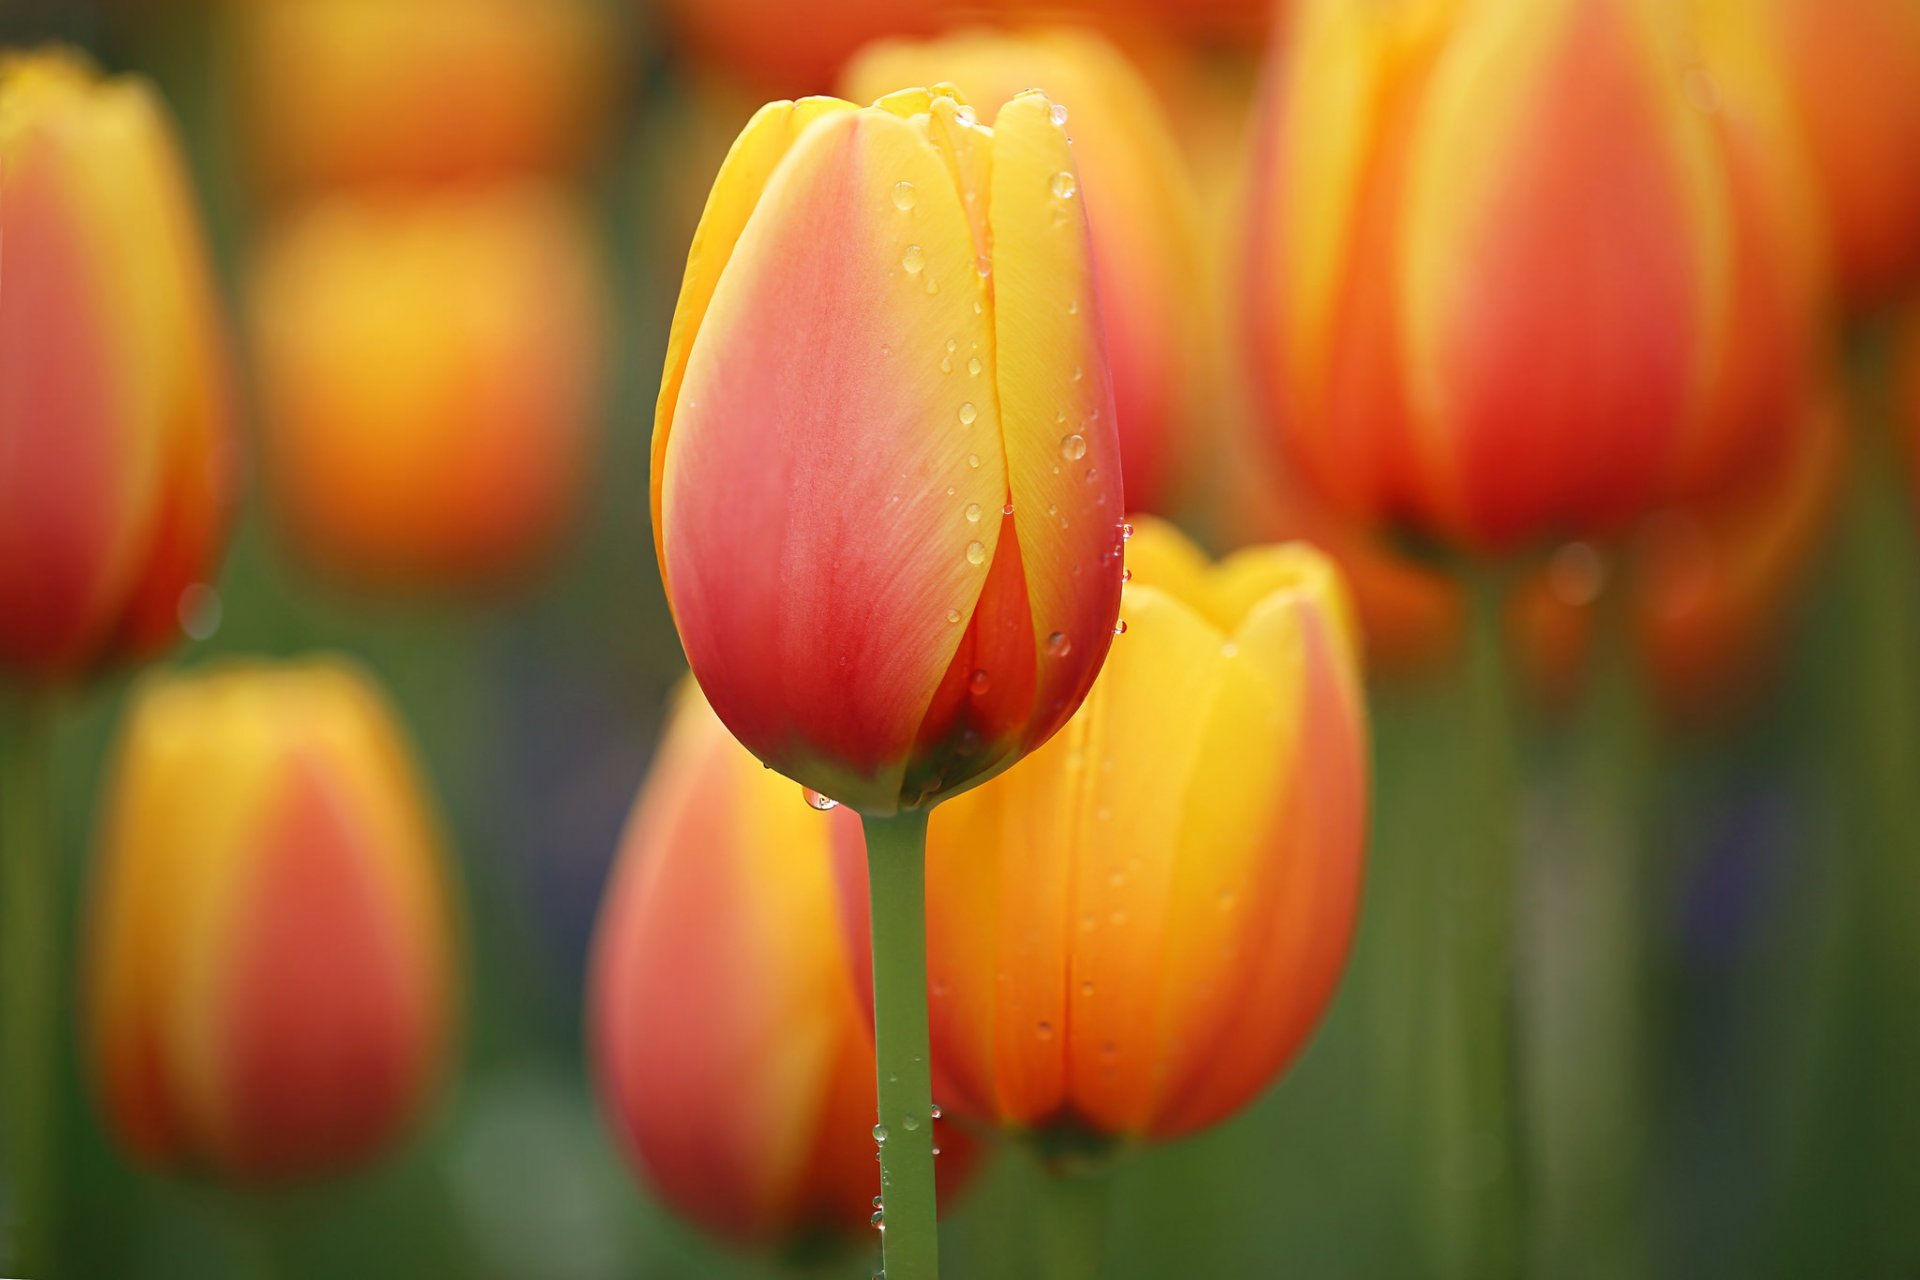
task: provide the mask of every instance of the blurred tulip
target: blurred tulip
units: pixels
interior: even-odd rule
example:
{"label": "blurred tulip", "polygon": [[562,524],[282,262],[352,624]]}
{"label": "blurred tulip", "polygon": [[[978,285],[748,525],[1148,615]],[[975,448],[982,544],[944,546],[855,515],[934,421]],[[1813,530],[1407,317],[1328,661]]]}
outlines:
{"label": "blurred tulip", "polygon": [[974,30],[919,44],[892,41],[864,49],[841,77],[841,93],[852,100],[869,101],[902,85],[949,81],[973,104],[1000,104],[1035,85],[1072,111],[1068,125],[1089,222],[1096,296],[1111,361],[1126,509],[1165,511],[1182,460],[1178,448],[1201,434],[1205,353],[1211,344],[1191,302],[1202,276],[1198,203],[1168,124],[1143,78],[1114,47],[1093,33],[1059,27],[1020,35]]}
{"label": "blurred tulip", "polygon": [[1110,645],[1120,591],[1120,459],[1085,221],[1062,111],[1036,91],[1007,102],[990,130],[946,91],[909,90],[864,110],[831,98],[768,105],[750,121],[721,170],[692,248],[670,340],[653,437],[652,513],[664,584],[692,669],[722,721],[769,766],[870,816],[923,807],[988,776],[1047,739],[1079,706]]}
{"label": "blurred tulip", "polygon": [[1108,1137],[1169,1139],[1219,1122],[1249,1102],[1295,1057],[1326,1006],[1343,967],[1357,912],[1367,821],[1367,734],[1356,646],[1345,590],[1327,559],[1300,545],[1248,549],[1213,567],[1170,526],[1144,520],[1129,549],[1128,626],[1086,702],[1057,738],[1007,774],[936,809],[930,821],[927,906],[934,1057],[948,1111],[1022,1129],[1065,1127]]}
{"label": "blurred tulip", "polygon": [[[647,1182],[675,1209],[718,1236],[743,1244],[778,1248],[820,1233],[850,1236],[867,1231],[880,1180],[871,1134],[876,1108],[871,1032],[855,991],[838,920],[830,848],[836,825],[858,842],[858,822],[849,811],[823,814],[802,803],[791,783],[769,772],[731,737],[690,681],[681,691],[654,767],[633,812],[597,930],[589,978],[588,1031],[601,1093],[617,1134]],[[963,1158],[950,1150],[939,1165],[949,1191]]]}
{"label": "blurred tulip", "polygon": [[235,476],[229,352],[191,189],[166,108],[143,80],[102,78],[78,55],[54,51],[0,58],[0,444],[0,666],[42,676],[75,672],[113,658],[148,656],[178,636],[188,591],[213,574],[229,513]]}
{"label": "blurred tulip", "polygon": [[588,150],[611,98],[621,40],[612,5],[596,0],[238,0],[233,4],[233,48],[255,162],[269,185],[302,189],[371,182],[419,182],[560,170],[575,164]]}
{"label": "blurred tulip", "polygon": [[809,6],[804,21],[796,22],[765,0],[671,0],[666,6],[679,36],[703,59],[730,70],[752,89],[767,94],[801,95],[822,92],[832,86],[843,62],[868,41],[894,35],[928,35],[938,29],[946,15],[964,6],[949,0],[904,5],[897,0],[821,0]]}
{"label": "blurred tulip", "polygon": [[1791,448],[1777,455],[1765,469],[1708,498],[1664,509],[1643,521],[1627,543],[1619,571],[1610,575],[1598,552],[1582,543],[1561,549],[1543,570],[1517,587],[1509,614],[1516,644],[1538,689],[1549,703],[1566,703],[1580,690],[1595,634],[1597,613],[1621,592],[1627,592],[1632,641],[1651,691],[1669,719],[1697,723],[1723,718],[1756,689],[1783,636],[1784,620],[1802,588],[1829,526],[1845,469],[1846,435],[1834,394],[1811,401],[1795,421]]}
{"label": "blurred tulip", "polygon": [[287,223],[265,241],[252,267],[250,307],[268,480],[283,524],[305,557],[341,579],[376,586],[480,586],[522,572],[549,548],[573,510],[597,430],[605,321],[596,249],[581,210],[558,191],[537,185],[506,185],[422,195],[338,196]]}
{"label": "blurred tulip", "polygon": [[1681,6],[1662,0],[1502,0],[1362,5],[1309,0],[1270,69],[1253,190],[1247,309],[1266,413],[1310,482],[1346,513],[1490,551],[1529,541],[1607,532],[1676,493],[1705,487],[1753,451],[1754,404],[1775,406],[1798,380],[1821,266],[1789,144],[1775,132],[1784,109],[1752,12],[1713,1]]}
{"label": "blurred tulip", "polygon": [[1882,302],[1912,282],[1920,268],[1920,4],[1913,0],[1771,0],[1767,6],[1816,163],[1843,291],[1855,305]]}
{"label": "blurred tulip", "polygon": [[444,1066],[457,982],[451,909],[437,832],[417,773],[383,699],[361,673],[336,661],[232,666],[204,675],[152,675],[134,694],[106,797],[103,836],[84,941],[87,1041],[107,1125],[123,1146],[152,1165],[249,1181],[279,1181],[338,1170],[371,1158],[420,1112]]}

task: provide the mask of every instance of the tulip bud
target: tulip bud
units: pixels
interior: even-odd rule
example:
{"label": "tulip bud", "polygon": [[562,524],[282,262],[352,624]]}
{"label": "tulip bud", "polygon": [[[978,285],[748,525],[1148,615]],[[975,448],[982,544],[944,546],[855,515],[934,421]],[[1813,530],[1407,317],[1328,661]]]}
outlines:
{"label": "tulip bud", "polygon": [[375,1156],[422,1109],[444,1065],[456,980],[447,875],[422,785],[383,699],[359,672],[336,661],[233,666],[204,675],[152,675],[137,691],[120,737],[84,941],[88,1049],[107,1126],[129,1152],[158,1167],[250,1181],[277,1181],[339,1170]]}
{"label": "tulip bud", "polygon": [[497,177],[568,168],[586,153],[611,97],[620,41],[610,5],[588,0],[249,0],[234,6],[232,44],[256,166],[270,184],[291,188]]}
{"label": "tulip bud", "polygon": [[[949,1111],[1027,1130],[1063,1126],[1111,1137],[1169,1139],[1222,1121],[1256,1096],[1300,1050],[1335,989],[1355,923],[1367,825],[1367,734],[1355,636],[1345,591],[1329,561],[1301,545],[1248,549],[1213,567],[1169,525],[1146,521],[1128,549],[1133,578],[1123,601],[1128,627],[1082,708],[1056,738],[1016,768],[932,813],[927,869],[930,1010],[934,1055]],[[864,928],[860,893],[845,894],[855,934]]]}
{"label": "tulip bud", "polygon": [[252,270],[250,302],[268,476],[284,528],[307,559],[338,578],[373,586],[481,586],[524,571],[548,550],[572,509],[596,428],[604,321],[595,249],[581,211],[561,193],[538,184],[335,198],[283,225],[263,246]]}
{"label": "tulip bud", "polygon": [[664,584],[693,671],[722,721],[763,762],[814,789],[874,816],[925,805],[990,775],[1047,739],[1079,704],[1107,652],[1120,591],[1120,458],[1079,181],[1060,108],[1033,91],[1004,104],[990,130],[946,89],[901,91],[864,110],[831,98],[769,104],[750,121],[720,172],[692,248],[671,337],[653,436],[652,513]]}
{"label": "tulip bud", "polygon": [[1766,6],[1818,170],[1818,177],[1843,292],[1857,306],[1884,301],[1913,281],[1920,268],[1920,4],[1912,0],[1773,0]]}
{"label": "tulip bud", "polygon": [[1486,550],[1611,531],[1679,491],[1703,487],[1743,455],[1754,404],[1781,396],[1774,359],[1796,368],[1816,290],[1805,210],[1788,171],[1763,168],[1786,144],[1768,131],[1781,107],[1753,60],[1752,14],[1651,0],[1520,0],[1352,5],[1322,0],[1303,4],[1270,72],[1254,186],[1248,316],[1267,414],[1309,480],[1348,513]]}
{"label": "tulip bud", "polygon": [[[880,1182],[871,1133],[876,1111],[872,1044],[839,927],[830,852],[836,825],[858,845],[858,822],[850,812],[818,813],[732,739],[691,683],[681,691],[656,763],[634,809],[596,933],[589,980],[588,1031],[602,1096],[617,1135],[650,1186],[679,1212],[718,1236],[742,1244],[779,1247],[821,1232],[849,1236],[867,1229]],[[938,1166],[947,1189],[962,1171],[963,1155],[949,1148]]]}
{"label": "tulip bud", "polygon": [[185,592],[211,575],[229,513],[234,476],[231,387],[226,340],[190,187],[165,108],[143,80],[101,78],[79,56],[56,51],[0,58],[0,441],[0,665],[40,676],[76,672],[113,658],[146,656],[178,635]]}
{"label": "tulip bud", "polygon": [[974,104],[1003,103],[1035,84],[1073,110],[1067,124],[1088,215],[1097,302],[1110,353],[1126,510],[1165,510],[1180,461],[1175,447],[1199,436],[1205,334],[1192,303],[1202,277],[1197,200],[1168,124],[1140,73],[1111,45],[1091,32],[1062,28],[1018,35],[973,31],[923,43],[887,42],[868,47],[852,62],[840,80],[844,97],[867,101],[899,85],[948,79]]}

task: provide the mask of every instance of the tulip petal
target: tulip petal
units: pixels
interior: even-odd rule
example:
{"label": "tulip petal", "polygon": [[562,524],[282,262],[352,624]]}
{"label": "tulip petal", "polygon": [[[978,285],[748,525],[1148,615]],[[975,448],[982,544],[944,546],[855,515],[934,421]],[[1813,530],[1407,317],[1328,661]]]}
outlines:
{"label": "tulip petal", "polygon": [[670,588],[684,647],[717,714],[756,755],[782,771],[867,812],[893,811],[906,758],[985,583],[999,540],[999,522],[967,516],[999,509],[1007,493],[996,404],[957,361],[992,352],[967,220],[943,162],[912,124],[871,108],[821,119],[805,132],[771,181],[719,282],[686,370],[665,461],[662,518]]}
{"label": "tulip petal", "polygon": [[719,170],[690,245],[683,281],[670,329],[651,442],[650,506],[655,545],[664,582],[666,569],[661,530],[665,456],[688,360],[720,279],[769,179],[801,133],[815,120],[837,112],[854,110],[853,104],[826,96],[768,103],[755,113],[733,144]]}
{"label": "tulip petal", "polygon": [[1091,684],[1111,642],[1120,589],[1121,465],[1108,366],[1099,324],[1090,245],[1071,148],[1047,98],[1036,92],[1020,95],[1002,107],[995,122],[990,220],[993,248],[995,342],[999,354],[998,387],[1008,480],[1016,529],[1033,531],[1020,539],[1039,673],[1026,745],[1042,743],[1065,721]]}

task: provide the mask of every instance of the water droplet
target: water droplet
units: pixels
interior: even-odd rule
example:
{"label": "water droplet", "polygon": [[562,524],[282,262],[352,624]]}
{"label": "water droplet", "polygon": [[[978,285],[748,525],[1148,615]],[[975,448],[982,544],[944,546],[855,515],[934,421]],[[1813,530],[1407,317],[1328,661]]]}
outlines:
{"label": "water droplet", "polygon": [[1062,632],[1055,631],[1049,635],[1046,642],[1046,651],[1050,657],[1065,657],[1071,651],[1071,643],[1068,637]]}
{"label": "water droplet", "polygon": [[978,454],[969,454],[967,460],[969,468],[977,469],[981,464]]}
{"label": "water droplet", "polygon": [[952,371],[952,361],[950,356],[943,356],[939,365],[940,371],[944,374],[950,374]]}
{"label": "water droplet", "polygon": [[1076,432],[1063,437],[1061,444],[1061,451],[1063,456],[1071,461],[1083,458],[1087,451],[1087,443],[1084,437]]}
{"label": "water droplet", "polygon": [[1053,1029],[1051,1023],[1046,1021],[1041,1021],[1036,1024],[1036,1034],[1039,1039],[1043,1041],[1050,1040],[1053,1034]]}
{"label": "water droplet", "polygon": [[1114,625],[1113,632],[1114,636],[1121,636],[1127,634],[1128,626],[1124,619],[1118,619]]}
{"label": "water droplet", "polygon": [[941,1148],[937,1145],[931,1146],[931,1156],[938,1157],[941,1153]]}
{"label": "water droplet", "polygon": [[879,1195],[872,1196],[871,1205],[875,1208],[881,1208],[883,1205],[883,1197]]}
{"label": "water droplet", "polygon": [[901,1125],[904,1130],[908,1132],[915,1132],[919,1127],[919,1119],[910,1113],[902,1117]]}
{"label": "water droplet", "polygon": [[975,669],[969,679],[969,688],[974,695],[983,695],[988,692],[991,686],[990,675],[983,669]]}
{"label": "water droplet", "polygon": [[1134,535],[1134,526],[1130,523],[1121,523],[1119,527],[1120,536],[1123,543],[1130,540]]}
{"label": "water droplet", "polygon": [[1049,117],[1052,123],[1057,126],[1064,126],[1068,119],[1068,110],[1064,105],[1055,103],[1051,108]]}
{"label": "water droplet", "polygon": [[1077,180],[1072,172],[1064,170],[1054,173],[1050,185],[1052,193],[1057,197],[1064,199],[1073,197],[1077,190]]}
{"label": "water droplet", "polygon": [[978,566],[984,563],[986,559],[986,549],[981,541],[975,540],[967,544],[965,552],[968,563]]}
{"label": "water droplet", "polygon": [[917,274],[925,268],[925,256],[920,246],[916,244],[907,246],[902,258],[902,266],[909,274]]}
{"label": "water droplet", "polygon": [[969,523],[978,523],[981,518],[982,510],[979,503],[969,503],[964,510],[965,517]]}
{"label": "water droplet", "polygon": [[964,402],[959,409],[958,416],[962,425],[971,425],[977,418],[978,412],[973,402]]}
{"label": "water droplet", "polygon": [[983,366],[981,360],[976,356],[969,359],[967,367],[969,375],[975,377],[979,376],[982,371]]}
{"label": "water droplet", "polygon": [[[876,1208],[870,1217],[870,1224],[876,1227],[883,1227],[883,1221],[884,1213],[882,1209]],[[876,1196],[876,1204],[879,1198]]]}
{"label": "water droplet", "polygon": [[948,486],[946,489],[946,496],[950,497],[955,496],[957,490],[955,486]]}
{"label": "water droplet", "polygon": [[980,300],[975,299],[972,304],[974,314],[979,315],[983,313],[983,304]]}
{"label": "water droplet", "polygon": [[818,791],[803,786],[803,795],[808,805],[815,810],[824,811],[829,811],[838,807],[838,802]]}
{"label": "water droplet", "polygon": [[977,115],[973,107],[966,105],[960,105],[954,112],[954,121],[963,128],[973,128],[977,122]]}
{"label": "water droplet", "polygon": [[1131,582],[1133,576],[1131,568],[1123,567],[1121,575],[1121,582],[1126,583]]}
{"label": "water droplet", "polygon": [[1012,517],[1015,513],[1015,504],[1009,501],[1003,505],[1002,510],[1003,516]]}
{"label": "water droplet", "polygon": [[932,1119],[937,1120],[941,1118],[943,1113],[941,1105],[935,1102],[930,1105],[930,1109],[929,1113]]}
{"label": "water droplet", "polygon": [[883,1144],[887,1141],[889,1134],[887,1127],[882,1123],[877,1123],[872,1130],[872,1135],[876,1143]]}
{"label": "water droplet", "polygon": [[956,609],[950,609],[947,614],[947,621],[951,624],[957,624],[961,619],[961,613]]}
{"label": "water droplet", "polygon": [[892,189],[892,199],[895,206],[899,211],[904,212],[911,210],[915,203],[915,190],[913,184],[909,181],[902,180],[896,183]]}

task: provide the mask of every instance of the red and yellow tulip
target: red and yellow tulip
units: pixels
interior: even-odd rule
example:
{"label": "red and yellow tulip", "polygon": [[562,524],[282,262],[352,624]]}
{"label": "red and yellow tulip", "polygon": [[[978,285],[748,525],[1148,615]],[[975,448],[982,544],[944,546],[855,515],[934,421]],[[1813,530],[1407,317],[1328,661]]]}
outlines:
{"label": "red and yellow tulip", "polygon": [[149,655],[179,635],[183,593],[212,575],[229,514],[236,469],[229,351],[191,188],[166,109],[144,80],[102,78],[77,55],[54,51],[0,58],[0,425],[0,666],[38,676],[74,673],[111,659]]}
{"label": "red and yellow tulip", "polygon": [[[876,1112],[872,1041],[838,924],[831,850],[836,827],[858,844],[858,822],[850,812],[821,813],[804,804],[791,782],[770,773],[733,739],[690,682],[680,693],[656,762],[633,812],[598,925],[590,971],[588,1030],[601,1093],[615,1131],[649,1185],[675,1209],[714,1234],[741,1244],[779,1247],[822,1232],[847,1236],[867,1229],[880,1179],[870,1134]],[[950,1190],[965,1158],[943,1134],[942,1181]]]}
{"label": "red and yellow tulip", "polygon": [[1492,551],[1539,539],[1605,533],[1676,494],[1705,487],[1759,448],[1752,435],[1774,419],[1754,409],[1793,403],[1821,285],[1817,230],[1783,120],[1786,108],[1753,12],[1741,6],[1661,0],[1402,0],[1366,5],[1307,0],[1270,68],[1253,188],[1246,316],[1266,414],[1308,480],[1349,515]]}
{"label": "red and yellow tulip", "polygon": [[562,192],[541,184],[488,185],[466,190],[337,196],[294,218],[265,240],[252,267],[250,305],[267,476],[283,526],[306,559],[340,579],[371,586],[483,586],[523,571],[549,549],[572,510],[597,433],[605,320],[598,255],[582,210]]}
{"label": "red and yellow tulip", "polygon": [[653,435],[652,522],[667,595],[695,676],[723,722],[764,762],[814,789],[874,816],[925,805],[986,777],[1049,738],[1081,702],[1110,644],[1120,591],[1121,462],[1087,226],[1062,111],[1037,91],[1007,101],[989,129],[949,89],[900,91],[865,109],[829,97],[769,104],[750,121],[719,173],[692,248],[670,340]]}
{"label": "red and yellow tulip", "polygon": [[840,81],[842,96],[867,101],[901,85],[950,80],[972,104],[1003,104],[1034,85],[1071,110],[1068,125],[1089,220],[1098,310],[1104,325],[1113,377],[1126,510],[1165,511],[1182,462],[1180,448],[1202,432],[1208,333],[1196,320],[1192,300],[1202,269],[1199,204],[1169,125],[1141,73],[1110,43],[1088,30],[1057,28],[1015,34],[974,29],[923,43],[896,41],[869,46],[851,62]]}
{"label": "red and yellow tulip", "polygon": [[929,972],[934,1061],[948,1111],[1030,1131],[1061,1126],[1118,1138],[1173,1138],[1221,1121],[1249,1102],[1294,1058],[1326,1007],[1343,967],[1357,912],[1367,824],[1368,757],[1357,642],[1345,590],[1327,559],[1299,544],[1246,550],[1213,567],[1170,526],[1144,519],[1128,551],[1134,577],[1124,600],[1128,627],[1082,708],[1059,735],[1016,768],[935,810],[930,820],[927,873]]}
{"label": "red and yellow tulip", "polygon": [[415,183],[553,172],[574,165],[590,149],[612,94],[620,36],[611,5],[590,0],[241,0],[232,6],[232,47],[255,164],[269,185],[301,191],[347,184]]}
{"label": "red and yellow tulip", "polygon": [[154,675],[138,689],[120,737],[84,938],[86,1040],[105,1120],[120,1144],[149,1164],[247,1181],[275,1181],[335,1171],[371,1158],[420,1112],[444,1066],[458,981],[451,902],[437,833],[419,777],[384,701],[362,674],[336,661],[234,666],[199,675]]}

